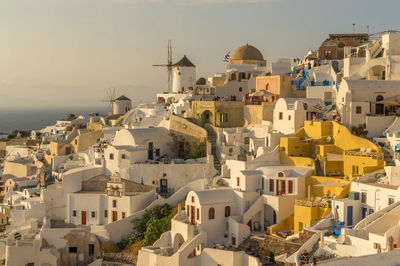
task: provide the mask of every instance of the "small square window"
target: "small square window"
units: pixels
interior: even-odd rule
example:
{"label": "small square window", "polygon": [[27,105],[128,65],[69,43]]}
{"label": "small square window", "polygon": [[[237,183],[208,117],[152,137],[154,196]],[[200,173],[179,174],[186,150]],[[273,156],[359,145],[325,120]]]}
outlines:
{"label": "small square window", "polygon": [[75,211],[74,209],[72,215],[74,217],[76,217],[77,213],[76,209]]}
{"label": "small square window", "polygon": [[111,152],[109,156],[110,160],[113,160],[114,158],[114,154],[112,153]]}
{"label": "small square window", "polygon": [[194,196],[191,197],[191,202],[194,203]]}
{"label": "small square window", "polygon": [[121,157],[122,159],[126,159],[126,155],[124,154],[122,154]]}
{"label": "small square window", "polygon": [[288,120],[291,120],[291,115],[288,115]]}
{"label": "small square window", "polygon": [[108,217],[108,211],[106,209],[104,212],[104,217]]}
{"label": "small square window", "polygon": [[113,207],[116,208],[117,207],[117,203],[116,200],[113,200]]}
{"label": "small square window", "polygon": [[69,247],[69,253],[77,253],[77,247]]}
{"label": "small square window", "polygon": [[122,212],[122,219],[126,217],[126,213],[124,212]]}
{"label": "small square window", "polygon": [[362,109],[361,106],[357,106],[356,109],[356,114],[361,114],[362,113]]}
{"label": "small square window", "polygon": [[95,212],[93,210],[91,213],[91,217],[94,218],[95,218]]}
{"label": "small square window", "polygon": [[279,112],[279,120],[283,120],[283,113],[281,112]]}

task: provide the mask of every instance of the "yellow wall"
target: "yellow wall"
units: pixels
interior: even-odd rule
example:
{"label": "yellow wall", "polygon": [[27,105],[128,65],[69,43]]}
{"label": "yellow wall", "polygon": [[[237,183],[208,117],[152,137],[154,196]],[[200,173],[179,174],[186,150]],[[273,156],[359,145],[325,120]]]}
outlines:
{"label": "yellow wall", "polygon": [[83,133],[74,138],[70,143],[74,147],[73,152],[80,152],[85,151],[91,146],[95,144],[99,139],[103,138],[104,135],[102,130],[98,130],[96,131],[92,131]]}
{"label": "yellow wall", "polygon": [[[294,230],[294,234],[301,232],[300,222],[301,223],[303,224],[303,229],[312,225],[322,218],[328,215],[331,211],[331,210],[328,205],[329,204],[319,205],[311,202],[303,201],[297,201],[294,207],[294,224],[293,226]],[[299,202],[303,202],[307,204],[299,204]],[[309,206],[304,206],[304,205],[308,205]]]}
{"label": "yellow wall", "polygon": [[[206,112],[210,112],[210,123],[214,126],[225,128],[234,127],[242,127],[244,124],[244,115],[243,110],[244,104],[243,102],[223,101],[192,101],[192,117],[196,120],[198,124],[204,126],[205,122],[203,114]],[[221,120],[221,113],[228,113],[228,122],[222,122]]]}

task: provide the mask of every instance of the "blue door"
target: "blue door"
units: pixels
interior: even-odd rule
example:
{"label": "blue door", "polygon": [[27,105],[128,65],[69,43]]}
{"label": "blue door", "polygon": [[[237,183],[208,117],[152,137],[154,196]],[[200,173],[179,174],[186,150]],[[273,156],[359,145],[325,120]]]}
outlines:
{"label": "blue door", "polygon": [[368,208],[363,207],[362,210],[362,219],[364,219],[366,217],[367,209]]}
{"label": "blue door", "polygon": [[353,225],[353,206],[348,206],[347,209],[347,225],[349,226]]}
{"label": "blue door", "polygon": [[153,144],[154,143],[150,142],[148,144],[148,160],[153,160]]}

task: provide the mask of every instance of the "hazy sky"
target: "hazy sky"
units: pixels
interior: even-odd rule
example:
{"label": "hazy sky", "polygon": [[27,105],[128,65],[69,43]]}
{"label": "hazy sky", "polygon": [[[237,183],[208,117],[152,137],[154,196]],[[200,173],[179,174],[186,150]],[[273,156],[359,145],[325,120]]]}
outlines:
{"label": "hazy sky", "polygon": [[222,58],[226,53],[247,42],[259,48],[269,63],[281,57],[302,57],[309,49],[316,49],[329,33],[341,33],[352,32],[352,23],[356,23],[356,32],[366,32],[366,24],[370,24],[370,33],[390,29],[400,30],[398,16],[400,0],[333,0],[135,0],[0,0],[0,107],[38,106],[99,106],[106,95],[105,88],[115,87],[118,93],[130,97],[135,103],[152,100],[155,92],[166,90],[166,70],[150,66],[156,63],[166,63],[167,40],[172,38],[174,62],[186,54],[197,67],[197,76],[208,76],[226,69]]}

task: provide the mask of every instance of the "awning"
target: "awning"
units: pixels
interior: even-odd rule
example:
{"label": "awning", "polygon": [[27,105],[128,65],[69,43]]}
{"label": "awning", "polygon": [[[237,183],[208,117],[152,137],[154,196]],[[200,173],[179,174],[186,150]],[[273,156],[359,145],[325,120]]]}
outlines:
{"label": "awning", "polygon": [[254,97],[258,96],[259,97],[265,96],[276,95],[272,93],[265,90],[260,90],[258,91],[257,91],[249,95],[250,97]]}
{"label": "awning", "polygon": [[391,106],[400,106],[400,98],[399,96],[395,96],[387,99],[385,99],[381,101],[376,101],[379,103],[380,103]]}
{"label": "awning", "polygon": [[326,154],[327,156],[327,161],[343,161],[343,154],[328,153]]}

